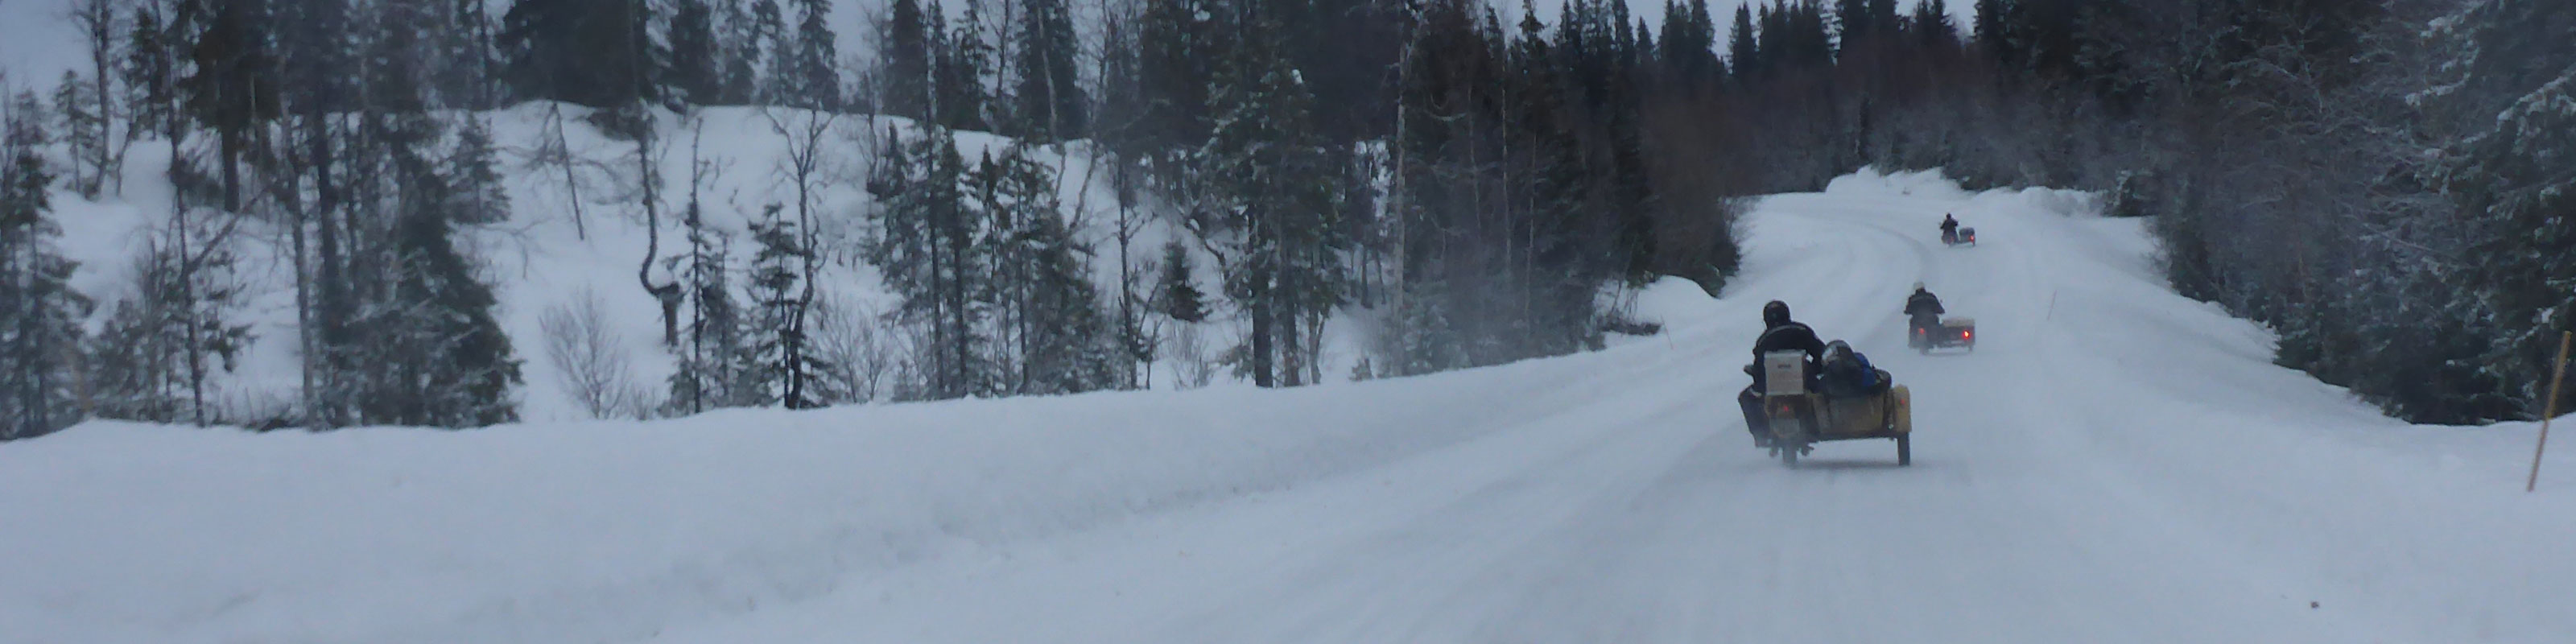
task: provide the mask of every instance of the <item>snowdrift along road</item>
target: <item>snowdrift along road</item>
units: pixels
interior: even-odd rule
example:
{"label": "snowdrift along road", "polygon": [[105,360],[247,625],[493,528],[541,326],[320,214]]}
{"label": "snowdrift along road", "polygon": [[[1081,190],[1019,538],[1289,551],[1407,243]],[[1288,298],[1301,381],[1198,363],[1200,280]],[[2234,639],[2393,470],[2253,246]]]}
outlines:
{"label": "snowdrift along road", "polygon": [[[1648,291],[1641,305],[1670,331],[1595,353],[1429,377],[1273,391],[1149,392],[788,412],[739,411],[644,424],[539,424],[457,433],[385,429],[261,435],[98,423],[0,449],[0,642],[793,642],[1958,641],[1965,642],[2575,641],[2576,460],[2561,449],[2536,496],[2518,491],[2527,430],[2413,427],[2383,419],[2337,390],[2270,364],[2261,330],[2162,289],[2138,223],[2086,216],[2081,195],[2044,191],[1964,194],[1931,176],[1860,174],[1823,193],[1773,196],[1752,217],[1748,271],[1720,301],[1672,283]],[[1915,390],[1916,465],[1897,469],[1887,441],[1828,442],[1795,471],[1753,449],[1732,403],[1762,302],[1777,297],[1827,337],[1847,339]],[[1901,297],[1918,278],[1982,325],[1976,354],[1920,356],[1905,349]],[[1983,247],[1942,248],[1931,225],[1946,211],[1981,229]]]}

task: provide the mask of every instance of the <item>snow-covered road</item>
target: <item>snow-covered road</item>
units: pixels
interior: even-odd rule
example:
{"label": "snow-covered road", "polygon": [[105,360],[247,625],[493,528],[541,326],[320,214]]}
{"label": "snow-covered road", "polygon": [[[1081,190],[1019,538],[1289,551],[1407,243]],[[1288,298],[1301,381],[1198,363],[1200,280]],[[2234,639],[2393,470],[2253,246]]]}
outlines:
{"label": "snow-covered road", "polygon": [[[1660,287],[1643,304],[1669,331],[1595,353],[1422,378],[1272,392],[1229,390],[922,405],[798,415],[754,411],[642,428],[572,425],[448,435],[211,436],[100,426],[0,451],[0,624],[0,641],[1274,642],[2342,642],[2576,642],[2576,458],[2557,457],[2539,495],[2519,491],[2528,427],[2407,427],[2297,373],[2270,366],[2260,330],[2161,288],[2139,223],[2082,216],[2076,196],[2046,191],[1963,194],[1923,175],[1845,177],[1826,193],[1771,197],[1752,218],[1748,270],[1721,301]],[[1830,442],[1793,470],[1751,446],[1733,402],[1762,302],[1782,298],[1825,337],[1847,339],[1915,391],[1915,464],[1897,468],[1891,441]],[[1917,279],[1981,325],[1978,351],[1924,356],[1903,349],[1902,296]],[[1932,226],[1947,211],[1979,230],[1980,248],[1942,248]],[[81,539],[115,530],[171,534]]]}

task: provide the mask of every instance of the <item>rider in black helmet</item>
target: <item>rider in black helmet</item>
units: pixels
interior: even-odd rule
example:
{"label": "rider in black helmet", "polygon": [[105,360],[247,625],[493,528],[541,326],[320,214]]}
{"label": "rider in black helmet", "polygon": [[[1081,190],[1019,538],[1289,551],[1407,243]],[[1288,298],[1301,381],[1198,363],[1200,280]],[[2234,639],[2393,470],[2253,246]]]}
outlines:
{"label": "rider in black helmet", "polygon": [[1945,214],[1945,217],[1939,226],[1942,234],[1942,240],[1946,243],[1956,243],[1956,232],[1960,225],[1953,215]]}
{"label": "rider in black helmet", "polygon": [[1923,283],[1918,281],[1914,283],[1914,292],[1908,297],[1904,310],[1909,319],[1909,334],[1919,335],[1940,325],[1940,316],[1946,313],[1937,297],[1928,290]]}
{"label": "rider in black helmet", "polygon": [[1762,310],[1766,329],[1757,339],[1752,350],[1756,362],[1749,370],[1755,381],[1739,394],[1739,403],[1745,415],[1748,430],[1755,438],[1758,445],[1767,445],[1770,439],[1767,423],[1761,409],[1761,399],[1758,392],[1763,385],[1763,373],[1758,365],[1764,353],[1778,351],[1802,351],[1808,356],[1806,373],[1816,374],[1816,364],[1824,358],[1825,345],[1809,326],[1791,320],[1789,307],[1783,302],[1775,300],[1766,304]]}

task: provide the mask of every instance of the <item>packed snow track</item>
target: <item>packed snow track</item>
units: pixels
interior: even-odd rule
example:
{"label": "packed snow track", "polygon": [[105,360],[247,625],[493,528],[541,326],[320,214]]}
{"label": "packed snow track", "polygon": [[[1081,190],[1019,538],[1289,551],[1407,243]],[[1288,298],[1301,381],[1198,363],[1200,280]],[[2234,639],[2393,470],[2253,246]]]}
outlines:
{"label": "packed snow track", "polygon": [[[0,641],[373,642],[2349,642],[2576,641],[2576,458],[2552,457],[2539,494],[2520,493],[2529,427],[2419,428],[2381,418],[2340,391],[2270,364],[2262,331],[2162,288],[2140,223],[2091,217],[2079,195],[2046,191],[1963,193],[1928,175],[1861,175],[1821,193],[1772,196],[1750,217],[1748,269],[1719,300],[1663,283],[1640,302],[1668,331],[1583,355],[1426,377],[1270,392],[1230,389],[891,406],[799,414],[752,410],[655,423],[534,425],[457,434],[392,430],[258,435],[102,424],[0,448]],[[1892,441],[1827,442],[1793,470],[1753,447],[1733,402],[1765,300],[1782,299],[1827,339],[1846,339],[1914,391],[1914,465],[1897,468]],[[1902,298],[1918,279],[1980,325],[1977,352],[1923,356],[1905,348]],[[1944,248],[1933,225],[1947,212],[1979,230],[1981,246]]]}

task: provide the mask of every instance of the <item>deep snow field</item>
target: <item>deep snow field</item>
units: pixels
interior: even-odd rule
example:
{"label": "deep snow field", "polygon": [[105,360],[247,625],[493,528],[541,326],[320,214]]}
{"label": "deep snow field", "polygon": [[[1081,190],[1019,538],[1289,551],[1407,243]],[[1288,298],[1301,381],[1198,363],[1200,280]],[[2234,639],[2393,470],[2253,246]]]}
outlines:
{"label": "deep snow field", "polygon": [[[99,422],[0,450],[0,642],[2364,642],[2576,642],[2576,443],[2552,452],[2536,495],[2521,492],[2533,426],[2417,427],[2384,418],[2340,390],[2270,364],[2266,332],[2164,288],[2139,221],[2099,219],[2088,194],[2038,190],[1966,193],[1931,172],[1885,176],[1863,171],[1816,193],[1770,196],[1750,215],[1747,272],[1717,300],[1678,280],[1649,288],[1637,307],[1668,330],[1593,353],[1429,376],[1267,391],[1236,387],[787,411],[737,410],[655,422],[538,422],[459,433],[382,428],[264,434]],[[1753,449],[1732,402],[1763,301],[1778,298],[1826,337],[1847,339],[1915,391],[1915,465],[1899,468],[1887,441],[1829,442],[1794,470]],[[1977,351],[1920,356],[1903,348],[1902,295],[1919,279],[1981,325]],[[1942,248],[1932,226],[1948,211],[1979,230],[1980,247]],[[577,275],[530,262],[526,280],[631,280],[633,274]]]}

